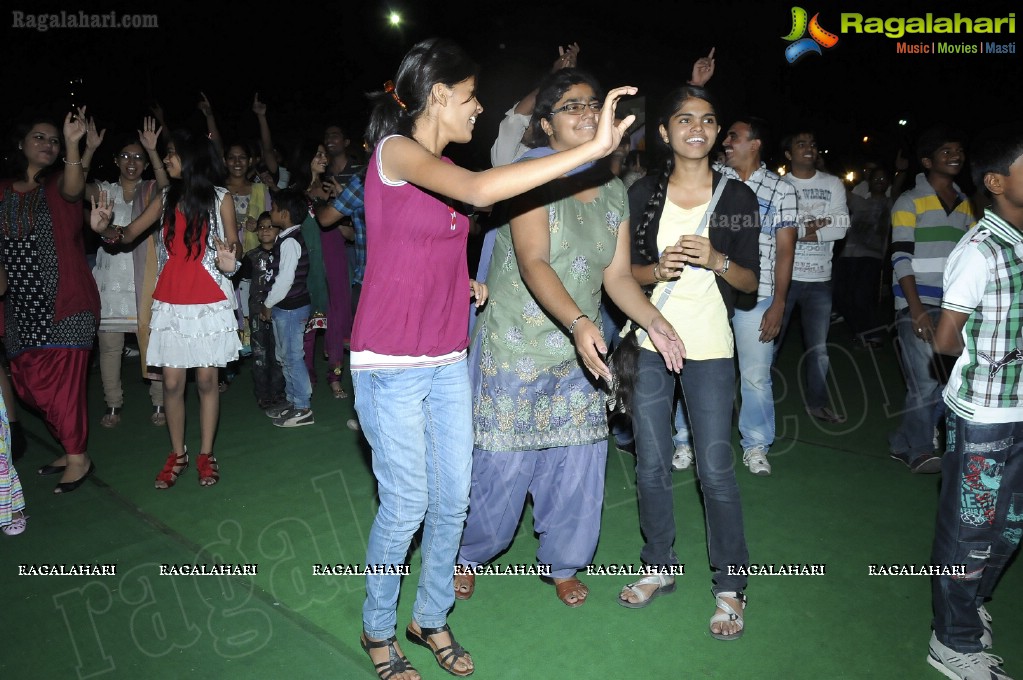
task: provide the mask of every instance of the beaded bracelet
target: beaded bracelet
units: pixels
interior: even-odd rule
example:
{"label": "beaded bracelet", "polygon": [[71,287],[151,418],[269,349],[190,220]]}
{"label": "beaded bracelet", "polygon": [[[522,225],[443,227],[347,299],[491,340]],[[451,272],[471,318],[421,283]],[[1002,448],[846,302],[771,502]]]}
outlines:
{"label": "beaded bracelet", "polygon": [[124,237],[124,231],[123,227],[118,226],[113,228],[115,232],[115,237],[108,237],[104,236],[100,239],[105,243],[112,245],[114,245],[122,242]]}
{"label": "beaded bracelet", "polygon": [[572,321],[568,328],[570,335],[574,334],[574,329],[580,320],[588,318],[585,314],[581,314]]}
{"label": "beaded bracelet", "polygon": [[82,161],[81,160],[72,162],[67,160],[65,156],[63,159],[64,164],[69,165],[82,165]]}

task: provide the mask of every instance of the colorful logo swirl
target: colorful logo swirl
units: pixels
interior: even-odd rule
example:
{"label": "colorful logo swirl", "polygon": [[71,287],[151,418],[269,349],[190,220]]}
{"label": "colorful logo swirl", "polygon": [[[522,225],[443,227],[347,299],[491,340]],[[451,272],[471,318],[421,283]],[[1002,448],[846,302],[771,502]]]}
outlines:
{"label": "colorful logo swirl", "polygon": [[[838,42],[838,36],[822,28],[818,22],[819,13],[814,15],[808,22],[806,10],[800,7],[791,7],[792,27],[790,33],[782,38],[792,43],[785,48],[785,54],[789,63],[793,64],[811,53],[822,54],[821,47],[828,48],[834,47]],[[810,37],[804,37],[808,31]]]}

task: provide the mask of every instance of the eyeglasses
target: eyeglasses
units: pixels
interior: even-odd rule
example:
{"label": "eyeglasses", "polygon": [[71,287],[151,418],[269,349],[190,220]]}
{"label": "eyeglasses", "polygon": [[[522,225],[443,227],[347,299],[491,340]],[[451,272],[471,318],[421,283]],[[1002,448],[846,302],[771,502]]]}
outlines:
{"label": "eyeglasses", "polygon": [[582,102],[571,102],[551,111],[552,115],[564,112],[573,115],[581,115],[588,109],[596,113],[600,112],[604,103],[596,99],[586,103]]}
{"label": "eyeglasses", "polygon": [[117,157],[122,160],[127,161],[132,160],[139,161],[143,161],[147,158],[144,155],[136,153],[129,153],[125,152],[123,153],[119,153]]}

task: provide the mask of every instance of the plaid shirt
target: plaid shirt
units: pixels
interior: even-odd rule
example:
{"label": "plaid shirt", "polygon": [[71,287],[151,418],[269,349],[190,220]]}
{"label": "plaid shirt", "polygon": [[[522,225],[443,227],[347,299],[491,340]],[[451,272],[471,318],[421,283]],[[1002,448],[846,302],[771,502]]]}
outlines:
{"label": "plaid shirt", "polygon": [[[760,211],[761,229],[759,240],[760,264],[760,278],[758,290],[758,299],[764,299],[773,295],[775,287],[775,266],[777,245],[775,234],[778,229],[796,227],[798,210],[795,189],[778,175],[767,169],[765,163],[759,166],[744,183],[756,193]],[[730,167],[716,164],[715,168],[728,177],[742,181],[737,172]]]}
{"label": "plaid shirt", "polygon": [[352,283],[356,285],[362,285],[366,264],[366,235],[364,193],[364,183],[361,175],[355,174],[348,181],[333,202],[333,207],[342,214],[351,217],[355,232],[355,246],[356,264]]}
{"label": "plaid shirt", "polygon": [[956,363],[944,392],[945,403],[958,415],[970,421],[985,423],[1023,422],[1023,256],[1023,234],[991,211],[986,211],[981,221],[963,236],[949,256],[944,273],[942,308],[969,315],[963,329],[964,350]]}

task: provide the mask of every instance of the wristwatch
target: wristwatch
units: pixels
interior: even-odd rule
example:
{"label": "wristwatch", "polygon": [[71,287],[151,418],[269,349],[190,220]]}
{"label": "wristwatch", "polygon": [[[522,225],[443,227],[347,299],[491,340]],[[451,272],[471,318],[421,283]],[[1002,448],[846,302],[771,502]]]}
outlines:
{"label": "wristwatch", "polygon": [[724,260],[722,265],[720,269],[713,270],[716,275],[720,276],[724,276],[727,272],[730,265],[730,260],[728,255],[724,255]]}

